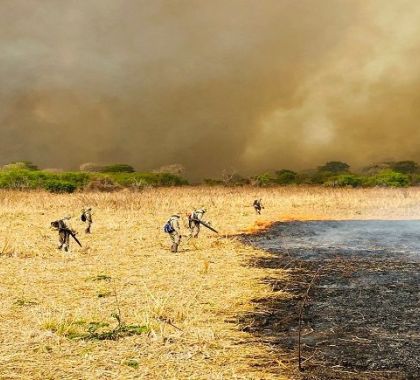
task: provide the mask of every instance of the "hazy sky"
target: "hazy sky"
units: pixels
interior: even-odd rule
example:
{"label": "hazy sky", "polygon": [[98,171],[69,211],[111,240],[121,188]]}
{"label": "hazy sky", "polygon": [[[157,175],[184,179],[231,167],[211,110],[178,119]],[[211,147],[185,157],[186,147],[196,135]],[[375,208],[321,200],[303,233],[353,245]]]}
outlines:
{"label": "hazy sky", "polygon": [[414,0],[63,0],[0,0],[0,164],[20,159],[32,160],[43,167],[77,168],[83,162],[127,162],[142,170],[177,162],[185,165],[193,176],[217,175],[224,169],[234,168],[246,174],[269,169],[314,167],[328,160],[344,160],[357,167],[369,162],[392,159],[420,159],[420,1]]}

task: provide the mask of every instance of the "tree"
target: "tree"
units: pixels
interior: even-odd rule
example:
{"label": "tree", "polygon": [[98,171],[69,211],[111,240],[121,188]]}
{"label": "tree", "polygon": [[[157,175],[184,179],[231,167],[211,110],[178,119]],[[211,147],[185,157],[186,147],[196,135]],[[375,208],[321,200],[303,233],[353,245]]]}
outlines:
{"label": "tree", "polygon": [[253,183],[254,185],[262,187],[267,186],[271,184],[273,179],[271,174],[269,173],[263,173],[253,178]]}
{"label": "tree", "polygon": [[396,172],[406,174],[411,174],[416,173],[418,169],[418,165],[416,162],[407,160],[408,161],[402,161],[396,162],[391,165],[391,168]]}
{"label": "tree", "polygon": [[350,167],[348,164],[340,161],[332,161],[328,162],[324,165],[319,167],[318,170],[324,172],[339,173],[344,172],[348,172]]}
{"label": "tree", "polygon": [[297,177],[297,173],[291,170],[285,169],[280,170],[275,172],[276,176],[274,180],[277,184],[289,184],[296,183]]}

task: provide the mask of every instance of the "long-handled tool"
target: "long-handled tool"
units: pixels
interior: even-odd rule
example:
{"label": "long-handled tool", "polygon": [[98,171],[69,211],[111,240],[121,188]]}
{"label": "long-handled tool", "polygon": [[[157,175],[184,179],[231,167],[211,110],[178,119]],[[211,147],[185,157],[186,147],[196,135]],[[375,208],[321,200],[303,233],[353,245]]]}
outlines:
{"label": "long-handled tool", "polygon": [[66,230],[66,232],[68,232],[73,238],[80,247],[82,247],[81,243],[80,242],[76,237],[74,233],[70,230]]}
{"label": "long-handled tool", "polygon": [[212,231],[216,233],[218,233],[218,231],[212,227],[207,223],[201,220],[197,219],[190,219],[193,221],[197,222],[201,224]]}

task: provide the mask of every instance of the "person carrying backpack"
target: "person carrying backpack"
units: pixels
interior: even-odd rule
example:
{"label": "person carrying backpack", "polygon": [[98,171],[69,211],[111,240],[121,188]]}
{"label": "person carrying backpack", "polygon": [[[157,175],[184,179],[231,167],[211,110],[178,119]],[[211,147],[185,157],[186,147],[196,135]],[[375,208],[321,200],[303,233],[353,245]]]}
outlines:
{"label": "person carrying backpack", "polygon": [[82,211],[81,218],[82,222],[86,223],[87,226],[85,230],[85,233],[90,234],[91,232],[91,226],[93,222],[92,217],[92,208],[88,207],[90,208],[83,208]]}
{"label": "person carrying backpack", "polygon": [[172,242],[171,248],[171,252],[176,253],[178,250],[179,245],[181,240],[181,234],[179,221],[181,216],[177,215],[172,215],[166,223],[164,227],[164,232],[169,234],[170,237]]}

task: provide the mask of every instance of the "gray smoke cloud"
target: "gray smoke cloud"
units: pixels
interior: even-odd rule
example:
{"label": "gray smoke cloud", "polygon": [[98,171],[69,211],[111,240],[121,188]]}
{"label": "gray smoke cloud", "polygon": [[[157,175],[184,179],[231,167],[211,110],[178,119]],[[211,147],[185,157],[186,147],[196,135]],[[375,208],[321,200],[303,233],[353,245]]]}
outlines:
{"label": "gray smoke cloud", "polygon": [[29,158],[43,167],[77,168],[81,163],[90,161],[102,163],[126,162],[145,170],[176,162],[185,165],[192,176],[213,176],[225,169],[234,168],[245,173],[285,167],[300,169],[315,166],[327,160],[341,159],[356,166],[385,159],[420,159],[419,141],[420,91],[420,3],[415,0],[347,0],[262,0],[137,0],[1,0],[0,8],[0,162]]}

